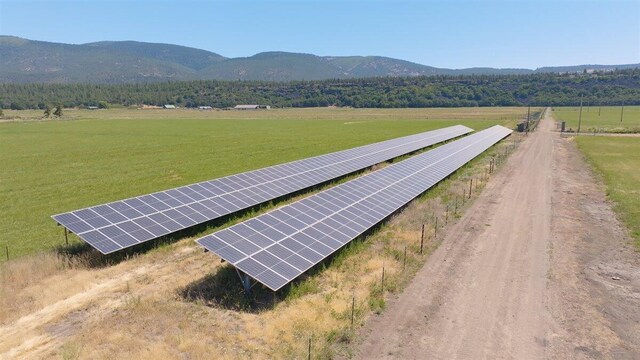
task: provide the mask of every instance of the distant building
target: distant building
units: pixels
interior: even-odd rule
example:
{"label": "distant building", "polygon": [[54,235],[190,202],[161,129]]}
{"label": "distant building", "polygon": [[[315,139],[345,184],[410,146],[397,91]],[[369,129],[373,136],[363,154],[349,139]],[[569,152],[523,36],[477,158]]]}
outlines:
{"label": "distant building", "polygon": [[237,105],[233,108],[236,110],[254,110],[259,109],[259,105]]}
{"label": "distant building", "polygon": [[176,106],[174,105],[168,104],[166,104],[162,107],[165,109],[176,109]]}
{"label": "distant building", "polygon": [[269,109],[272,108],[268,105],[237,105],[232,109],[239,110],[250,110],[265,109]]}
{"label": "distant building", "polygon": [[210,110],[213,108],[210,106],[198,106],[198,109],[203,110]]}
{"label": "distant building", "polygon": [[96,110],[100,108],[97,106],[87,106],[87,109],[92,110]]}

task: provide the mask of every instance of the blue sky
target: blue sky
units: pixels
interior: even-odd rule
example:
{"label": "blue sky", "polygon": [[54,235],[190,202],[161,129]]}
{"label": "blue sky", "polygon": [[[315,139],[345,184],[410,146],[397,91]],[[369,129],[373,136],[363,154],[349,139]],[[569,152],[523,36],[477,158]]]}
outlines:
{"label": "blue sky", "polygon": [[639,63],[640,59],[640,1],[446,1],[358,0],[334,1],[267,1],[247,0],[225,1],[60,1],[0,0],[0,34],[54,42],[81,43],[104,40],[130,40],[171,43],[209,50],[228,57],[250,56],[263,51],[285,51],[310,53],[318,55],[379,55],[403,59],[431,66],[457,68],[477,66],[533,68],[554,65]]}

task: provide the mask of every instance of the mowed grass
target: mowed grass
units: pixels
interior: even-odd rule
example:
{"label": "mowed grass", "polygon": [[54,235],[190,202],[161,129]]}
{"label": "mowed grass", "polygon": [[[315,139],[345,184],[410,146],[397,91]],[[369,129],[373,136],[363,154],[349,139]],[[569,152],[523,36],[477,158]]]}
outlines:
{"label": "mowed grass", "polygon": [[[54,214],[262,167],[461,123],[478,130],[497,124],[511,125],[527,111],[522,108],[386,110],[320,109],[256,111],[124,110],[90,111],[67,111],[63,120],[9,122],[0,124],[0,210],[1,246],[8,245],[11,258],[61,245],[64,241],[62,229],[49,217]],[[39,112],[32,111],[18,112],[6,111],[6,116],[33,119],[39,117]]]}
{"label": "mowed grass", "polygon": [[603,177],[607,187],[607,194],[615,203],[616,211],[629,228],[637,249],[640,250],[640,139],[629,137],[577,137],[578,148],[585,154],[592,165]]}
{"label": "mowed grass", "polygon": [[[598,132],[640,132],[640,106],[625,106],[623,111],[621,106],[610,107],[606,106],[600,107],[585,107],[582,108],[581,132],[593,132],[594,130]],[[558,121],[566,121],[566,129],[569,130],[577,131],[580,114],[580,107],[560,107],[553,109],[555,116]],[[622,123],[621,120],[621,113],[622,115]]]}

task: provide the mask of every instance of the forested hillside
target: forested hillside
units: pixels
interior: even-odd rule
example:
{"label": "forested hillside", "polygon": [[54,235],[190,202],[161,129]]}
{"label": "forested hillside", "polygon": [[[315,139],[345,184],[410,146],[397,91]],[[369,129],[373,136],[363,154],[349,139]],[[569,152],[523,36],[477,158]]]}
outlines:
{"label": "forested hillside", "polygon": [[542,74],[518,75],[391,77],[356,79],[341,79],[318,81],[274,82],[258,81],[193,81],[138,84],[105,85],[89,84],[0,84],[0,107],[13,109],[44,108],[48,105],[61,104],[66,107],[70,107],[112,104],[125,106],[173,104],[184,107],[195,107],[205,105],[222,108],[242,104],[262,104],[280,107],[348,106],[355,107],[448,107],[471,106],[505,106],[524,105],[547,106],[578,105],[581,97],[586,105],[640,105],[640,68],[590,74]]}
{"label": "forested hillside", "polygon": [[382,56],[319,56],[311,54],[273,51],[260,53],[247,57],[229,58],[213,52],[178,45],[129,41],[106,41],[83,44],[68,44],[29,40],[17,37],[0,35],[0,83],[97,84],[127,84],[203,80],[251,81],[300,81],[378,77],[445,76],[470,75],[518,75],[538,73],[571,73],[596,70],[609,71],[640,67],[640,64],[596,65],[582,65],[533,69],[475,67],[463,69],[439,68]]}

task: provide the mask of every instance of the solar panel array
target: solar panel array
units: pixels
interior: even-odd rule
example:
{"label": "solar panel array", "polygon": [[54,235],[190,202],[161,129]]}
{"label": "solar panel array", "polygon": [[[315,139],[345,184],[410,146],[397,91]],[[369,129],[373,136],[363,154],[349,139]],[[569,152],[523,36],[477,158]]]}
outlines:
{"label": "solar panel array", "polygon": [[277,290],[349,242],[446,177],[512,132],[503,126],[495,126],[350,181],[204,237],[197,240],[200,245],[213,252],[259,282],[273,290]]}
{"label": "solar panel array", "polygon": [[51,217],[105,255],[110,253],[220,217],[330,180],[373,165],[471,132],[470,128],[458,125],[363,146],[243,173],[154,193],[55,215]]}

